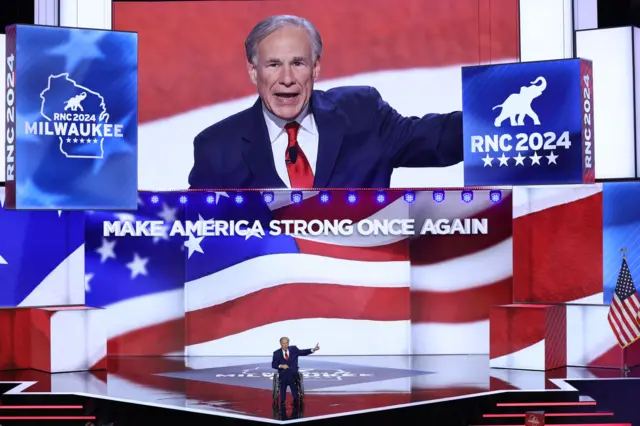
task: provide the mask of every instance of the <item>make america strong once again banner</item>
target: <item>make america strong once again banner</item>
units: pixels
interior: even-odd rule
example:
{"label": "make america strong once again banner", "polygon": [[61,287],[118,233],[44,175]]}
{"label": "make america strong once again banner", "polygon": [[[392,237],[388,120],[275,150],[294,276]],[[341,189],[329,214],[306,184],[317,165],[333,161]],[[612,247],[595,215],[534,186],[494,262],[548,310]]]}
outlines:
{"label": "make america strong once again banner", "polygon": [[[180,194],[160,194],[155,205],[149,193],[141,194],[139,210],[134,214],[127,212],[96,212],[88,216],[86,248],[87,303],[107,308],[110,313],[109,352],[115,355],[156,355],[186,352],[193,354],[237,354],[238,346],[256,356],[285,330],[291,335],[315,335],[328,355],[347,352],[387,354],[390,341],[405,353],[471,353],[475,350],[487,351],[489,306],[511,301],[511,191],[503,191],[502,202],[490,202],[489,191],[474,191],[474,202],[462,203],[460,191],[447,191],[445,201],[436,204],[430,191],[417,192],[415,203],[408,204],[401,193],[388,192],[384,203],[363,196],[355,203],[348,203],[344,194],[331,194],[331,201],[322,204],[317,193],[309,192],[301,203],[292,204],[288,194],[268,205],[258,196],[239,205],[226,193],[215,194],[215,203],[207,204],[205,195],[189,196],[186,205],[179,204]],[[295,220],[353,220],[413,219],[417,223],[444,218],[487,218],[489,234],[467,235],[463,234],[313,236],[280,235],[211,237],[182,235],[103,237],[104,221],[160,220],[165,223],[203,220]],[[272,308],[280,296],[295,291],[297,301],[284,318]],[[374,332],[385,339],[367,339]],[[206,321],[216,327],[202,326]]]}

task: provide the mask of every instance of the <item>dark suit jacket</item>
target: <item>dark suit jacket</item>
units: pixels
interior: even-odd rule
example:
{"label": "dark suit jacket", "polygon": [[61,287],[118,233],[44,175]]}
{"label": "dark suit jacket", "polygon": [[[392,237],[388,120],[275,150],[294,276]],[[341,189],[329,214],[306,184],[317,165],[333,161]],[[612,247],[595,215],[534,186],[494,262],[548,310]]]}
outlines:
{"label": "dark suit jacket", "polygon": [[[306,349],[302,350],[294,346],[289,346],[288,350],[289,352],[289,360],[285,360],[284,355],[281,348],[275,351],[274,350],[272,361],[272,368],[278,370],[281,377],[288,375],[295,375],[298,371],[298,358],[301,356],[306,356],[311,354],[314,352],[310,349]],[[285,364],[290,368],[286,369],[280,369],[278,365]]]}
{"label": "dark suit jacket", "polygon": [[[447,114],[429,114],[423,117],[403,117],[384,101],[374,87],[338,87],[327,91],[313,91],[310,105],[319,133],[319,141],[314,188],[389,188],[392,169],[400,167],[442,167],[457,164],[463,160],[462,114],[458,112]],[[252,107],[213,125],[201,132],[194,140],[194,165],[189,176],[190,187],[196,189],[287,188],[276,172],[270,141],[261,103],[259,99]],[[428,182],[416,182],[416,186],[427,186]]]}

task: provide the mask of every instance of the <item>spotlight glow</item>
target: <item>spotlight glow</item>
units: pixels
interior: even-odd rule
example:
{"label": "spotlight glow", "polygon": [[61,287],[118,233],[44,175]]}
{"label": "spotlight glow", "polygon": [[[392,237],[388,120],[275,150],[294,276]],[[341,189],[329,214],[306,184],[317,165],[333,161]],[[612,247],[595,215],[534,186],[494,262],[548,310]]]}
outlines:
{"label": "spotlight glow", "polygon": [[355,203],[357,200],[357,196],[355,192],[350,192],[347,196],[347,201],[350,203]]}
{"label": "spotlight glow", "polygon": [[213,195],[209,195],[208,197],[207,195],[206,202],[209,204],[213,204],[215,201],[215,197]]}
{"label": "spotlight glow", "polygon": [[462,191],[461,198],[465,203],[468,203],[472,201],[473,199],[473,192],[468,190],[464,190],[466,191]]}
{"label": "spotlight glow", "polygon": [[439,203],[445,200],[445,195],[444,191],[439,190],[433,192],[433,200]]}
{"label": "spotlight glow", "polygon": [[330,197],[328,192],[322,192],[320,195],[320,199],[321,203],[326,203],[329,201]]}
{"label": "spotlight glow", "polygon": [[490,191],[490,200],[495,203],[497,203],[501,201],[502,195],[500,190],[494,190]]}
{"label": "spotlight glow", "polygon": [[180,196],[179,200],[181,204],[186,204],[187,202],[187,197],[185,195],[181,195],[183,196]]}
{"label": "spotlight glow", "polygon": [[415,193],[413,192],[408,192],[404,194],[404,200],[408,203],[412,203],[415,201],[416,197]]}
{"label": "spotlight glow", "polygon": [[263,198],[264,202],[268,204],[274,201],[275,197],[273,192],[264,192],[263,194]]}
{"label": "spotlight glow", "polygon": [[291,201],[294,203],[299,203],[303,200],[303,196],[302,192],[295,191],[297,192],[291,192]]}
{"label": "spotlight glow", "polygon": [[151,202],[154,204],[157,204],[159,201],[159,197],[157,195],[153,195],[151,198]]}
{"label": "spotlight glow", "polygon": [[234,200],[236,204],[242,204],[244,200],[244,198],[241,194],[237,194],[236,196],[235,194]]}
{"label": "spotlight glow", "polygon": [[378,192],[376,195],[376,201],[381,204],[385,202],[386,200],[386,194],[383,192]]}

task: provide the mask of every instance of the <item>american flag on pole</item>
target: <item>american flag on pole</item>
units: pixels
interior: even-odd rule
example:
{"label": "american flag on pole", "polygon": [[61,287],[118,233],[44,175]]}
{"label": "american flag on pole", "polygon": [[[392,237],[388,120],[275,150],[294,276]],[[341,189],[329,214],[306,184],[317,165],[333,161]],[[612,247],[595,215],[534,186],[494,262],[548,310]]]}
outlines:
{"label": "american flag on pole", "polygon": [[623,349],[640,338],[640,324],[639,320],[640,308],[640,302],[625,256],[623,259],[613,298],[608,316],[608,320],[619,344]]}

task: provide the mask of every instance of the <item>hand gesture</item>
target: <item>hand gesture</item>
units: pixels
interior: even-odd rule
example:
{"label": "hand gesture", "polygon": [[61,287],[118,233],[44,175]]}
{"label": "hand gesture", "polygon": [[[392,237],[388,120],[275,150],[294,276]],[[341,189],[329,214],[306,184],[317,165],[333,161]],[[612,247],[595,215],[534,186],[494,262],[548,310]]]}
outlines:
{"label": "hand gesture", "polygon": [[284,364],[282,364],[281,363],[280,368],[284,369],[288,369],[289,368],[288,365]]}
{"label": "hand gesture", "polygon": [[319,344],[320,343],[317,343],[313,350],[313,352],[315,352],[319,350],[320,349]]}

